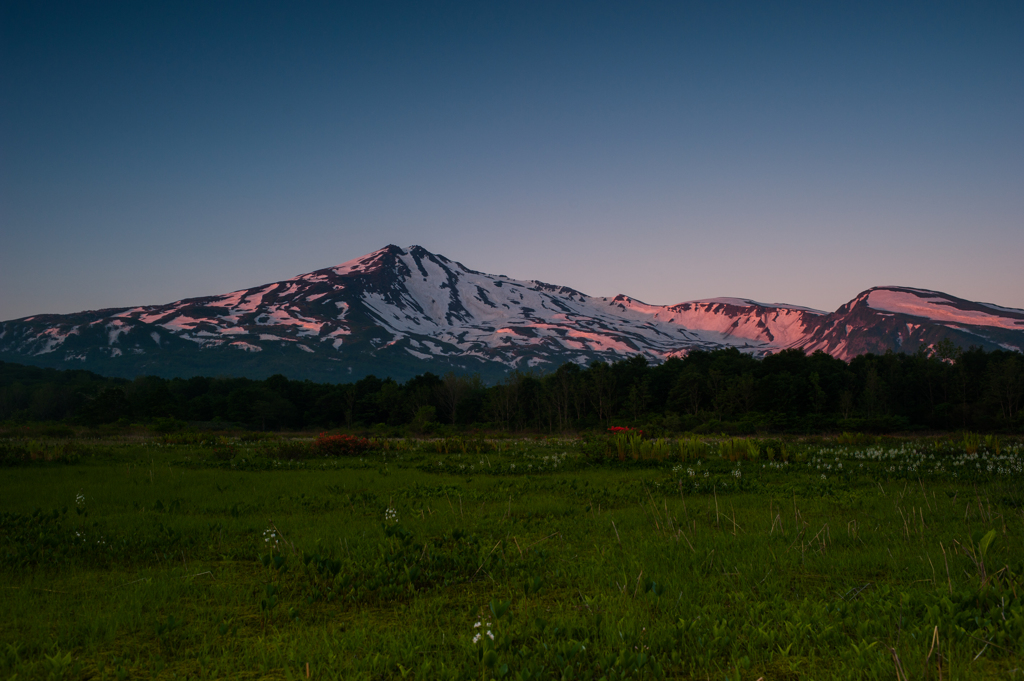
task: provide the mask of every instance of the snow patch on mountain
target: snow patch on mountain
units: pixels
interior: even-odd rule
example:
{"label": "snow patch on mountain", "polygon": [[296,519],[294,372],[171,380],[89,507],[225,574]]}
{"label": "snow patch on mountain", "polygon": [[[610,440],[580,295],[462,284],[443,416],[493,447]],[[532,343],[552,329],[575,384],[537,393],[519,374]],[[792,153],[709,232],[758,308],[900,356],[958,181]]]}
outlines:
{"label": "snow patch on mountain", "polygon": [[130,328],[122,319],[115,319],[107,323],[105,328],[106,328],[108,336],[108,345],[112,345],[118,342],[119,337],[130,330]]}
{"label": "snow patch on mountain", "polygon": [[[1024,329],[1024,315],[1019,320],[956,306],[954,302],[943,296],[930,291],[914,290],[876,289],[870,292],[866,300],[867,305],[877,310],[925,318],[935,322],[997,327],[1008,329]],[[1003,312],[1015,312],[1003,307]]]}
{"label": "snow patch on mountain", "polygon": [[956,333],[989,347],[1024,347],[1024,311],[961,300],[935,292],[897,286],[867,290],[832,314],[789,304],[768,304],[737,297],[707,298],[666,306],[648,304],[628,296],[592,297],[568,287],[482,273],[415,245],[405,249],[389,246],[343,264],[245,290],[170,303],[64,316],[46,315],[0,324],[0,351],[30,356],[51,353],[63,346],[74,353],[94,342],[111,358],[113,345],[125,347],[124,354],[144,352],[137,342],[146,337],[150,353],[190,345],[194,352],[226,347],[247,352],[301,350],[329,360],[379,358],[382,363],[396,352],[408,357],[456,362],[470,358],[516,367],[621,359],[641,352],[655,363],[698,350],[731,347],[760,356],[788,348],[823,351],[845,359],[864,352],[898,348],[908,351],[937,342],[945,334]]}
{"label": "snow patch on mountain", "polygon": [[74,328],[63,332],[60,327],[52,327],[44,330],[41,335],[41,338],[44,342],[42,348],[35,353],[40,355],[50,353],[60,348],[69,336],[78,334],[78,330]]}

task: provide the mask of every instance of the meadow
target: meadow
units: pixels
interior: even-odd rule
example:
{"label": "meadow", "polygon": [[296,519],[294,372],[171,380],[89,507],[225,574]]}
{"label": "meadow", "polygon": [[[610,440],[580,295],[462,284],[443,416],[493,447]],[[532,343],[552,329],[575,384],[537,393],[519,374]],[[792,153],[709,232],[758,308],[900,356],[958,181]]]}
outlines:
{"label": "meadow", "polygon": [[766,440],[705,436],[650,440],[625,431],[579,438],[379,440],[289,438],[255,433],[21,437],[0,440],[0,679],[391,679],[1024,679],[1024,447],[1019,440],[973,435],[907,438],[854,435]]}

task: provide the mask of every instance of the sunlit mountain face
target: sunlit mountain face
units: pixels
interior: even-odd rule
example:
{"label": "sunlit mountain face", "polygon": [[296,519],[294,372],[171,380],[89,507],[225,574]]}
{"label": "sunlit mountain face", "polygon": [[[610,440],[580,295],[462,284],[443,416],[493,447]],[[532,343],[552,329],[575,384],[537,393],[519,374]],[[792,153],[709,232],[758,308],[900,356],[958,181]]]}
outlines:
{"label": "sunlit mountain face", "polygon": [[614,361],[642,353],[654,363],[695,350],[731,347],[759,357],[788,348],[822,351],[844,360],[866,352],[916,351],[947,338],[958,346],[1018,350],[1024,349],[1024,311],[971,302],[933,291],[900,287],[877,287],[864,292],[832,313],[787,304],[766,304],[738,298],[716,298],[663,306],[648,305],[624,295],[600,299],[563,286],[482,273],[417,246],[403,249],[392,245],[343,264],[255,288],[166,304],[82,312],[68,315],[40,315],[0,323],[0,360],[64,368],[84,368],[110,375],[241,375],[259,378],[279,373],[295,378],[342,382],[371,374],[402,380],[423,372],[472,371],[492,380],[514,369],[552,370],[564,362]]}

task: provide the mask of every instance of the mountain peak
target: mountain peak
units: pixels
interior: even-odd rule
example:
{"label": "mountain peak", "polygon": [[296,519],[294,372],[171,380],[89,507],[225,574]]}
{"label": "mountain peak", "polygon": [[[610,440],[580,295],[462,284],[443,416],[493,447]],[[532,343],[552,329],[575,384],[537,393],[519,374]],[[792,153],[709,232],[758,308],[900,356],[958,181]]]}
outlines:
{"label": "mountain peak", "polygon": [[788,348],[824,351],[846,360],[860,353],[915,349],[949,338],[961,346],[1014,349],[1024,348],[1024,311],[967,301],[935,291],[896,286],[870,288],[832,314],[786,304],[765,304],[742,298],[709,298],[670,306],[650,305],[622,293],[612,298],[593,298],[568,287],[478,272],[415,244],[405,249],[393,244],[333,267],[251,289],[158,305],[60,315],[41,315],[0,323],[0,359],[59,367],[74,366],[122,376],[153,373],[169,376],[222,373],[261,377],[277,372],[320,380],[351,380],[369,374],[405,379],[425,371],[481,371],[493,379],[514,368],[554,368],[564,362],[613,361],[641,353],[656,362],[694,350],[732,347],[760,356]]}

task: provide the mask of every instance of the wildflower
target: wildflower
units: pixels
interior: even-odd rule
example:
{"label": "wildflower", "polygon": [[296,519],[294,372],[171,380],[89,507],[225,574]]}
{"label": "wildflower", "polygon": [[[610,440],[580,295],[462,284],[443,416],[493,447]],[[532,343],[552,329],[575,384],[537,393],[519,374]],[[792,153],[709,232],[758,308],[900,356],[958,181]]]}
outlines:
{"label": "wildflower", "polygon": [[80,508],[84,508],[85,504],[85,498],[83,492],[79,491],[76,496],[76,506]]}
{"label": "wildflower", "polygon": [[492,623],[477,621],[473,626],[474,629],[485,629],[482,633],[479,630],[472,639],[472,643],[475,645],[481,640],[483,636],[486,636],[493,641],[495,638],[490,628]]}
{"label": "wildflower", "polygon": [[397,522],[397,512],[394,508],[388,507],[385,512],[384,517],[385,522]]}

